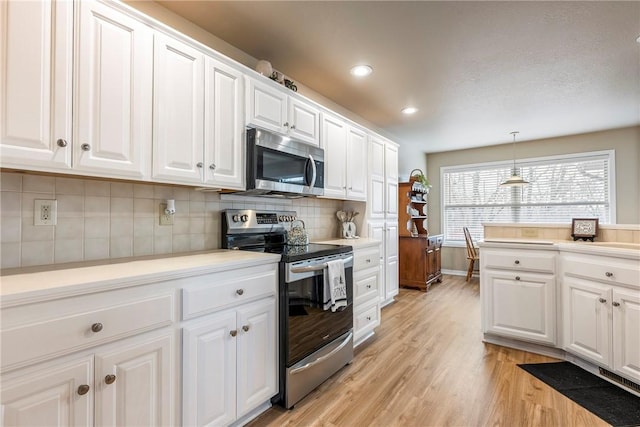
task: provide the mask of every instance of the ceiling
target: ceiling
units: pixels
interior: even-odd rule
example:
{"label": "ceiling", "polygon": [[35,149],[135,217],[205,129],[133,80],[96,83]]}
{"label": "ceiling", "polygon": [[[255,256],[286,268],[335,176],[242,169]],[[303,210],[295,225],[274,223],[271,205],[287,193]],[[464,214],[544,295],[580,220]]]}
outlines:
{"label": "ceiling", "polygon": [[[275,69],[374,124],[402,145],[412,145],[425,152],[436,152],[511,142],[510,131],[520,130],[519,140],[529,140],[618,128],[640,124],[640,43],[635,42],[640,33],[640,2],[557,2],[357,1],[193,1],[159,0],[160,4],[255,58],[269,60]],[[357,79],[349,74],[350,67],[362,63],[371,65],[375,71],[370,77]],[[404,116],[399,112],[406,104],[420,108],[414,116]]]}

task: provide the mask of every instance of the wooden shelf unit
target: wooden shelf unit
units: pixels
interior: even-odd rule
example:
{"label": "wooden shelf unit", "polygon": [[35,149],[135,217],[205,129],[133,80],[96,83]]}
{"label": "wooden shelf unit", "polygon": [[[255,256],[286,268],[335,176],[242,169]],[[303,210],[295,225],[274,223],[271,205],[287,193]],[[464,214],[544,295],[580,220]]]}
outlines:
{"label": "wooden shelf unit", "polygon": [[399,184],[399,189],[398,193],[399,197],[398,209],[399,221],[399,236],[403,237],[414,236],[424,236],[428,235],[426,210],[427,204],[426,197],[429,190],[418,182],[403,182]]}

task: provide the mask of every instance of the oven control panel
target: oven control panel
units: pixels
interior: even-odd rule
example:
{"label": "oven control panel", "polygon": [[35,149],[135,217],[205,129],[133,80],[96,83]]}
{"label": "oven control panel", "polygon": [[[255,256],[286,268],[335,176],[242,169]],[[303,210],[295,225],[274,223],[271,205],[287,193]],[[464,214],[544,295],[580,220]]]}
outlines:
{"label": "oven control panel", "polygon": [[257,232],[267,230],[273,231],[278,228],[288,228],[289,223],[297,219],[297,213],[294,211],[265,211],[232,209],[234,210],[227,210],[222,213],[224,226],[227,229],[222,231],[227,234],[237,232],[249,232],[247,231]]}

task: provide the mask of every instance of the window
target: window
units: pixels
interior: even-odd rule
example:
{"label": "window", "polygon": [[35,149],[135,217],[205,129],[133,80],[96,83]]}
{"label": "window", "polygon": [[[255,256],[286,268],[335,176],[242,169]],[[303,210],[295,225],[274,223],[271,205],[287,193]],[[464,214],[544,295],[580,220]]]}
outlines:
{"label": "window", "polygon": [[462,227],[468,227],[474,239],[483,239],[483,223],[570,223],[573,217],[597,217],[602,224],[615,223],[614,172],[614,150],[607,151],[518,160],[516,166],[518,173],[531,184],[524,187],[500,187],[500,183],[512,174],[512,162],[497,162],[441,168],[442,182],[443,229],[446,241],[464,241]]}

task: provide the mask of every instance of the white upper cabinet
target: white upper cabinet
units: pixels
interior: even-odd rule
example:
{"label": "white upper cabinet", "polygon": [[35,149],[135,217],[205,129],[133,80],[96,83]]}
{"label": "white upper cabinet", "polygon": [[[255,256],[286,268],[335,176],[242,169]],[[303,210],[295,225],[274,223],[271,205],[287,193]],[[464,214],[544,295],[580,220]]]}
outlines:
{"label": "white upper cabinet", "polygon": [[289,97],[289,106],[288,123],[289,135],[297,139],[317,146],[320,144],[320,113],[318,109],[311,105],[300,100]]}
{"label": "white upper cabinet", "polygon": [[319,146],[320,138],[319,130],[320,126],[320,113],[318,108],[297,98],[290,97],[285,91],[289,89],[274,88],[271,84],[247,77],[246,118],[247,125],[253,125],[279,133],[287,135],[304,142]]}
{"label": "white upper cabinet", "polygon": [[336,117],[326,114],[322,114],[322,146],[324,150],[325,160],[325,184],[324,197],[344,198],[346,194],[346,157],[347,135],[347,124]]}
{"label": "white upper cabinet", "polygon": [[398,216],[398,147],[388,142],[385,146],[385,166],[386,202],[385,200],[386,208],[386,217],[389,218]]}
{"label": "white upper cabinet", "polygon": [[154,38],[154,89],[153,112],[153,178],[173,182],[197,184],[202,183],[204,131],[204,55],[193,47],[157,32]]}
{"label": "white upper cabinet", "polygon": [[205,63],[204,152],[205,164],[204,183],[225,188],[244,189],[244,123],[242,114],[243,106],[243,81],[241,72],[207,56]]}
{"label": "white upper cabinet", "polygon": [[325,152],[325,197],[353,200],[366,200],[368,138],[365,132],[358,128],[349,125],[346,121],[327,113],[323,113],[321,118],[322,128],[322,134],[321,145]]}
{"label": "white upper cabinet", "polygon": [[383,140],[371,137],[369,147],[369,194],[367,206],[369,210],[368,217],[372,219],[383,219],[386,213],[385,198],[385,144]]}
{"label": "white upper cabinet", "polygon": [[71,128],[73,3],[66,1],[1,1],[0,7],[0,166],[36,170],[53,171],[70,170],[72,157]]}
{"label": "white upper cabinet", "polygon": [[368,142],[367,134],[361,129],[350,127],[348,132],[347,145],[346,167],[347,187],[346,198],[352,200],[360,200],[365,201],[367,194],[367,174]]}
{"label": "white upper cabinet", "polygon": [[74,114],[74,169],[93,175],[136,178],[149,178],[148,162],[151,152],[153,52],[153,33],[150,27],[102,3],[89,1],[75,3],[79,10],[78,42],[76,92]]}

